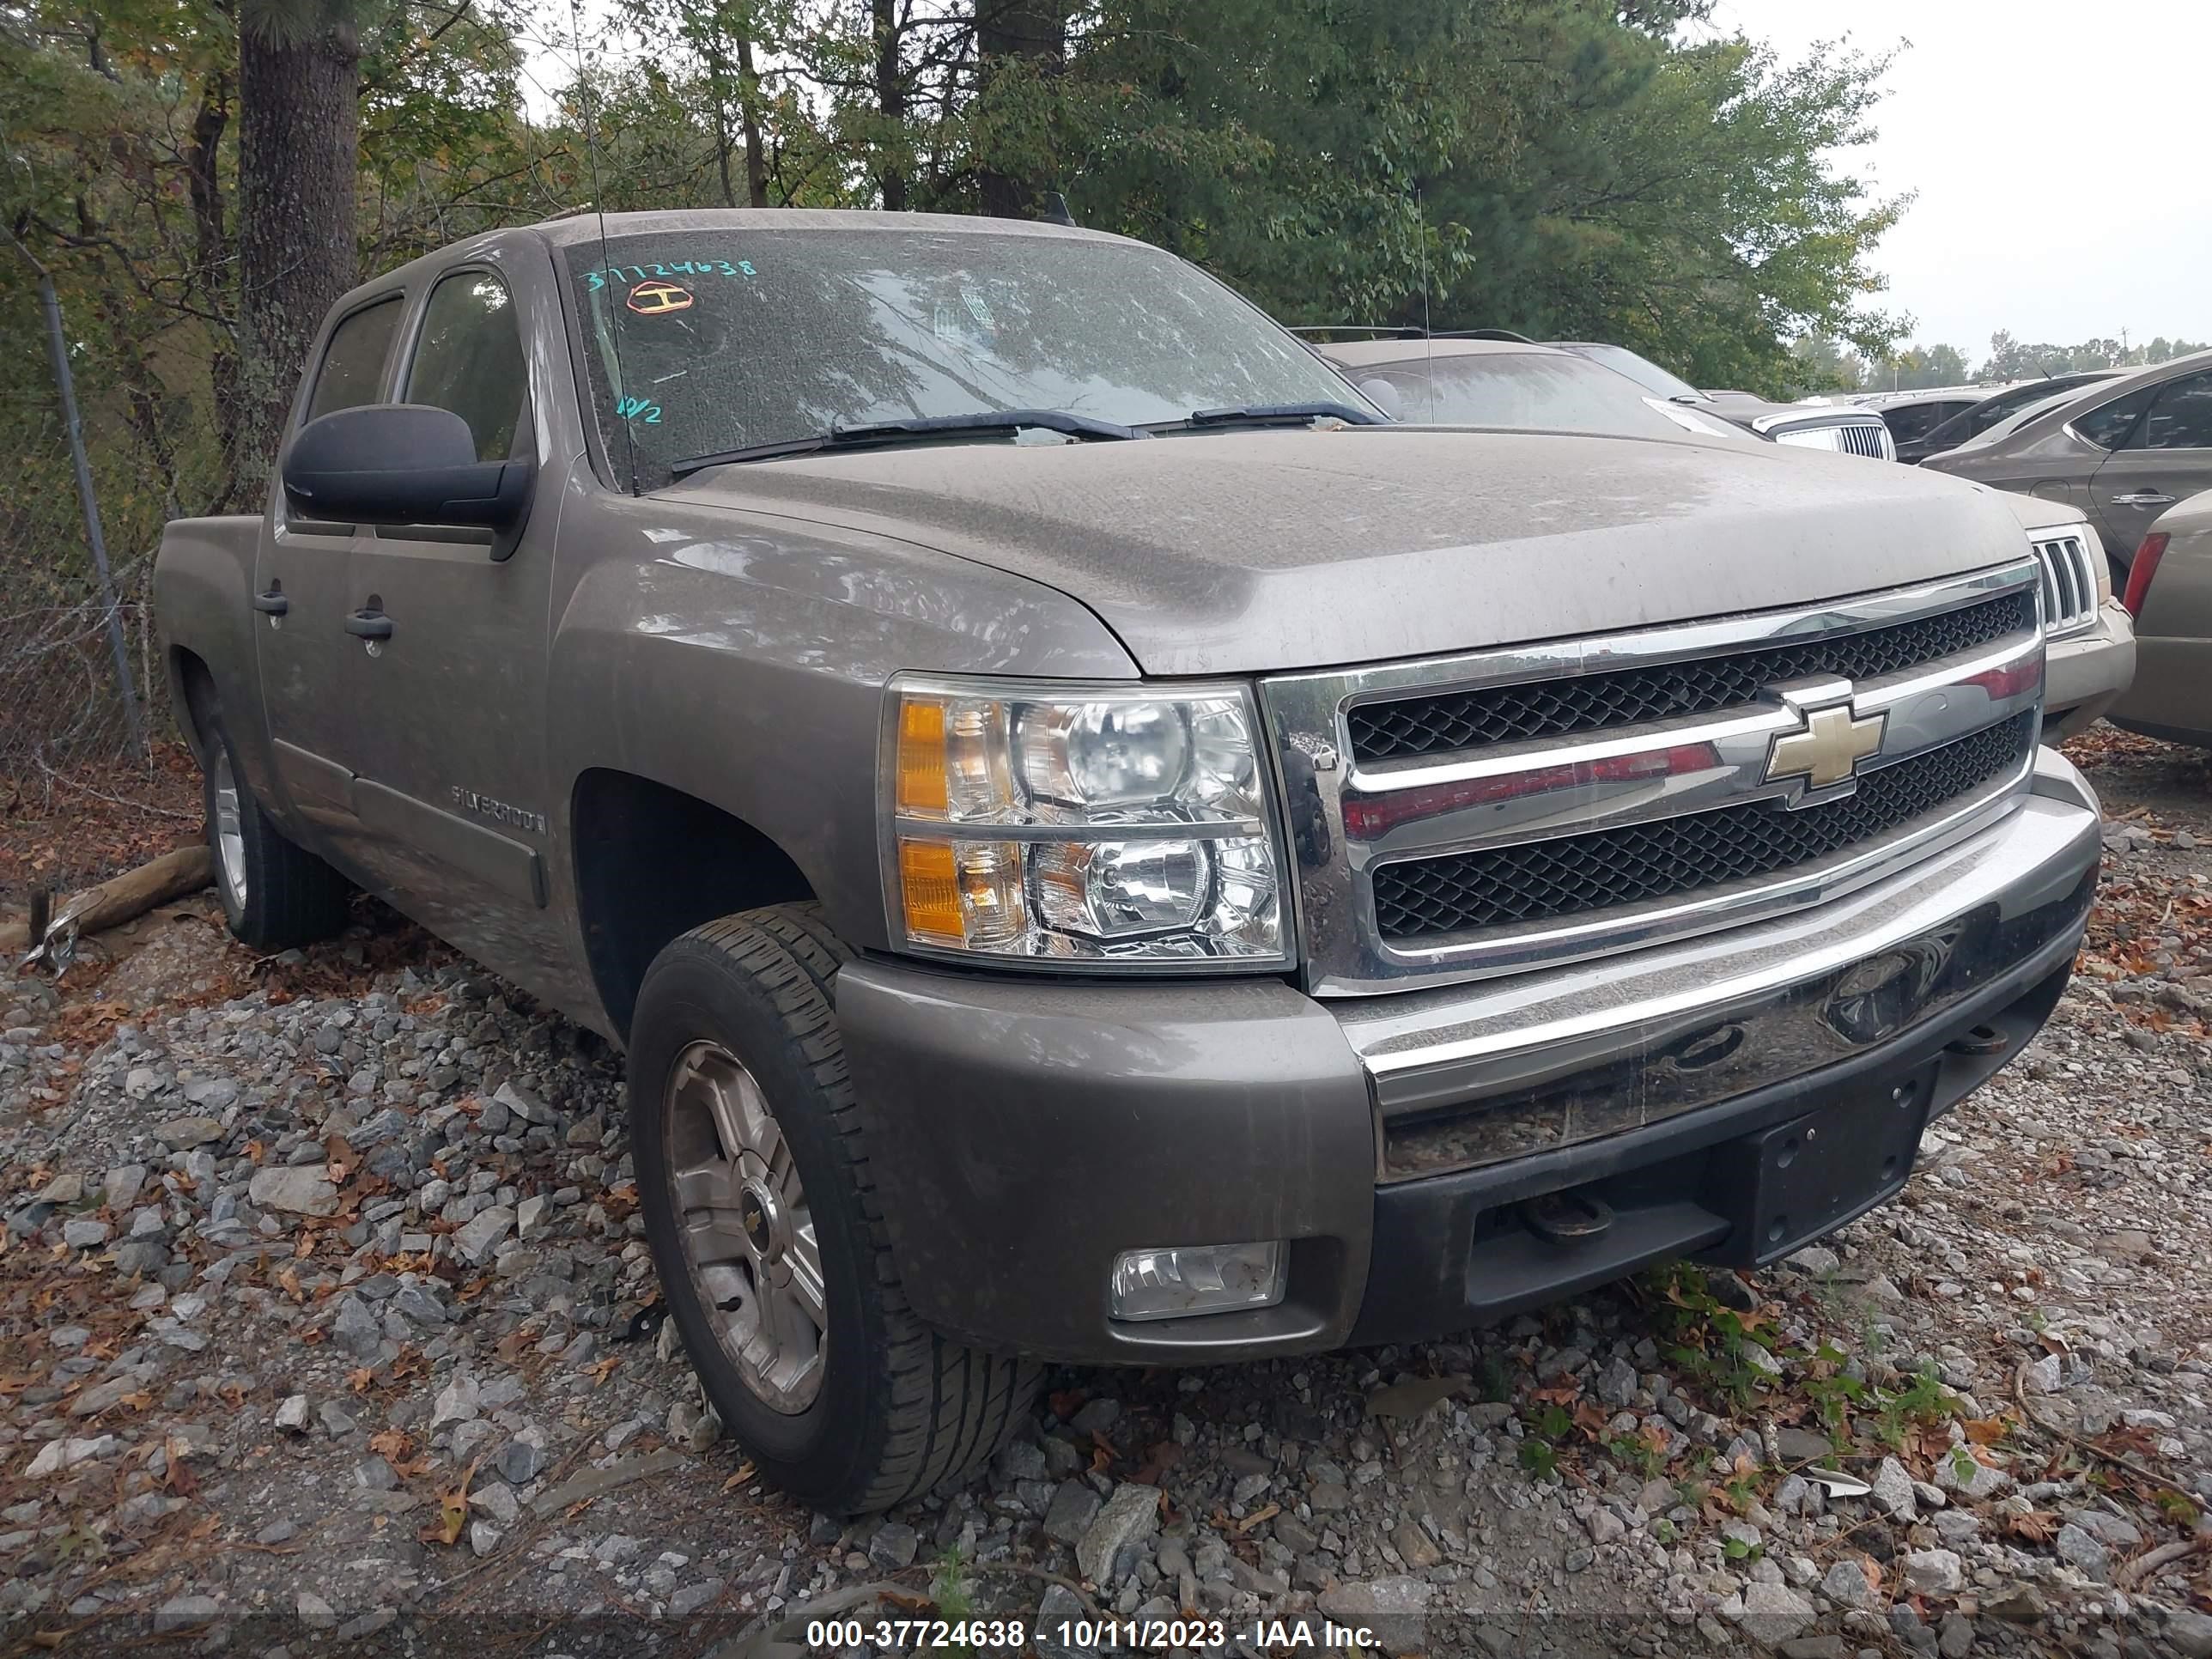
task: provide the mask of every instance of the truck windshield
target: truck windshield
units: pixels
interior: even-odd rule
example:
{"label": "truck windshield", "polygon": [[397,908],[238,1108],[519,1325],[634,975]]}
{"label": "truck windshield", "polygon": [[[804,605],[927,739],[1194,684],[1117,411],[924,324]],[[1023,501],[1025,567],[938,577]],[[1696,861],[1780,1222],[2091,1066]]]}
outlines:
{"label": "truck windshield", "polygon": [[683,459],[805,439],[855,425],[1015,410],[1052,410],[1127,427],[1185,422],[1196,410],[1362,401],[1304,345],[1219,283],[1185,262],[1141,245],[1048,234],[871,228],[662,232],[590,240],[567,251],[568,270],[585,330],[587,396],[615,476],[645,490],[663,486]]}
{"label": "truck windshield", "polygon": [[1639,385],[1600,364],[1561,350],[1532,350],[1413,359],[1350,371],[1354,379],[1380,378],[1400,393],[1400,418],[1410,422],[1459,424],[1636,436],[1680,436],[1684,432],[1759,443],[1759,440],[1715,416],[1646,394]]}

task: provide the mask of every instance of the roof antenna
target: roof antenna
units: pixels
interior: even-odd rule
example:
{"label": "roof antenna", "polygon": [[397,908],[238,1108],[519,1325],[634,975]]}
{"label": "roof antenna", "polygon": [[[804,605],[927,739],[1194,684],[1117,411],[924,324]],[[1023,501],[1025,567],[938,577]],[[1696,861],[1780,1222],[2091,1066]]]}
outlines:
{"label": "roof antenna", "polygon": [[1059,191],[1045,192],[1039,217],[1041,221],[1072,228],[1077,225],[1069,210],[1064,194]]}
{"label": "roof antenna", "polygon": [[[595,214],[604,276],[612,270],[596,145],[595,99],[586,65],[581,35],[580,0],[571,0],[572,38],[575,50],[580,101],[592,192],[590,210]],[[621,313],[613,302],[611,285],[603,286],[598,292],[607,296],[607,331],[613,362],[614,393],[619,411],[627,395],[620,349]],[[626,417],[622,425],[628,464],[629,489],[634,496],[640,493],[635,434]]]}
{"label": "roof antenna", "polygon": [[1428,423],[1435,422],[1434,356],[1434,335],[1431,326],[1429,275],[1425,219],[1417,181],[1412,189],[1420,256],[1420,283],[1422,310],[1422,332],[1426,343],[1425,382]]}

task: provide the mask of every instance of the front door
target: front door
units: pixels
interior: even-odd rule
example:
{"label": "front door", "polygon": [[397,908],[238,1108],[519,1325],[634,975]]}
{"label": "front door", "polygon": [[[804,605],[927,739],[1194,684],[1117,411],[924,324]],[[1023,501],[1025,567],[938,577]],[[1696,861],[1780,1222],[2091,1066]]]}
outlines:
{"label": "front door", "polygon": [[[557,486],[544,479],[518,546],[496,545],[490,532],[432,526],[364,527],[356,544],[349,577],[354,618],[381,635],[361,678],[362,739],[352,790],[375,884],[428,927],[489,964],[540,987],[567,971],[569,956],[548,911],[551,821],[544,730],[550,593]],[[493,267],[473,264],[444,273],[429,290],[403,356],[396,400],[450,409],[468,422],[481,461],[529,457],[532,443],[526,361],[512,284]]]}
{"label": "front door", "polygon": [[2173,503],[2212,488],[2212,368],[2176,377],[2162,384],[2126,441],[2098,471],[2094,483],[2094,505],[2108,550],[2123,562],[2130,562],[2150,526]]}
{"label": "front door", "polygon": [[[353,716],[356,690],[352,682],[360,642],[343,630],[351,605],[351,559],[361,536],[356,526],[307,519],[293,514],[281,485],[273,488],[267,526],[259,545],[252,595],[258,665],[276,772],[274,796],[293,834],[302,843],[349,866],[357,863],[360,825],[352,806],[351,777],[360,732]],[[338,320],[329,334],[299,413],[301,422],[338,410],[379,402],[403,312],[403,296],[396,293],[370,301]]]}

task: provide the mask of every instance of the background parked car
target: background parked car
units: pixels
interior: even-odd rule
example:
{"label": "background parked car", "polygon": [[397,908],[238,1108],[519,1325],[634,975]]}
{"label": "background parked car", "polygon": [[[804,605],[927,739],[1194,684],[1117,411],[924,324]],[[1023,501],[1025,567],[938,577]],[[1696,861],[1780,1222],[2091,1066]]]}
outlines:
{"label": "background parked car", "polygon": [[1915,462],[1928,452],[1924,441],[1935,428],[1987,399],[1998,388],[1990,386],[1964,386],[1857,396],[1844,401],[1881,415],[1896,443],[1900,461]]}
{"label": "background parked car", "polygon": [[2158,518],[2134,560],[2125,599],[2136,619],[2138,655],[2134,684],[2110,712],[2114,723],[2151,737],[2212,748],[2212,490],[2179,502]]}
{"label": "background parked car", "polygon": [[1746,443],[1758,441],[1753,434],[1701,407],[1674,403],[1589,358],[1544,344],[1496,339],[1403,337],[1319,344],[1316,349],[1389,414],[1404,422],[1596,433],[1613,435],[1680,436],[1684,432]]}
{"label": "background parked car", "polygon": [[[1763,438],[1714,414],[1709,402],[1690,403],[1616,373],[1595,357],[1525,340],[1399,338],[1320,344],[1316,349],[1395,418],[1412,422],[1656,436],[1678,435],[1683,428],[1747,443]],[[2129,617],[2114,594],[2109,564],[2096,530],[2070,504],[2008,492],[2002,498],[2021,525],[2042,568],[2047,645],[2043,737],[2054,742],[2087,728],[2119,698],[2135,672],[2135,643]],[[1859,413],[1849,405],[1803,405],[1806,414]]]}
{"label": "background parked car", "polygon": [[1875,411],[1848,404],[1788,404],[1773,403],[1744,392],[1729,390],[1708,393],[1714,410],[1783,444],[1832,450],[1873,459],[1896,459],[1897,447],[1883,418]]}
{"label": "background parked car", "polygon": [[2058,393],[2072,392],[2118,377],[2127,371],[2109,368],[2022,380],[1995,390],[1985,389],[1984,397],[1927,428],[1909,441],[1886,405],[1881,410],[1898,439],[1899,459],[1914,465],[1931,455],[1955,448],[2034,404]]}
{"label": "background parked car", "polygon": [[2202,352],[2094,385],[2056,406],[2044,408],[2005,432],[1986,434],[1982,441],[1928,459],[1923,465],[2014,491],[2068,501],[2098,528],[2117,568],[2124,568],[2157,518],[2174,503],[2212,487],[2212,352]]}
{"label": "background parked car", "polygon": [[1659,396],[1681,406],[1700,408],[1780,443],[1894,459],[1894,445],[1880,416],[1848,405],[1795,405],[1773,404],[1741,392],[1710,392],[1698,389],[1626,347],[1604,343],[1561,341],[1551,343],[1559,349],[1590,358],[1635,380]]}

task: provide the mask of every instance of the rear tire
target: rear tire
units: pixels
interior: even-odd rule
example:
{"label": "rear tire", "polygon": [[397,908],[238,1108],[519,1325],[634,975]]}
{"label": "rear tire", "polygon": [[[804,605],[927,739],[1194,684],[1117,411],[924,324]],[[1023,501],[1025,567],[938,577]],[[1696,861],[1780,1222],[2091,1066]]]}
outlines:
{"label": "rear tire", "polygon": [[945,1340],[908,1307],[890,1249],[834,1013],[834,978],[849,953],[809,903],[753,909],[701,927],[672,942],[647,969],[635,1006],[629,1060],[630,1131],[643,1218],[668,1306],[709,1399],[729,1431],[769,1480],[818,1510],[842,1516],[882,1510],[974,1473],[1032,1407],[1042,1370],[1033,1363],[995,1356]]}
{"label": "rear tire", "polygon": [[348,924],[350,886],[323,860],[289,842],[261,808],[246,784],[219,712],[210,708],[203,723],[204,756],[203,793],[206,836],[215,863],[216,884],[231,933],[243,943],[266,954],[333,937]]}

